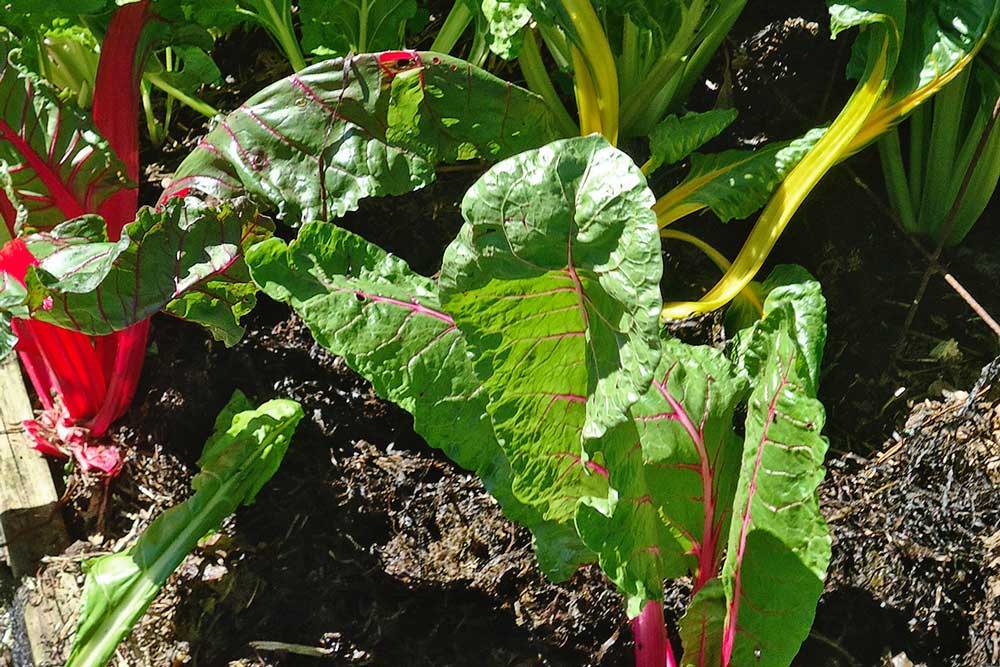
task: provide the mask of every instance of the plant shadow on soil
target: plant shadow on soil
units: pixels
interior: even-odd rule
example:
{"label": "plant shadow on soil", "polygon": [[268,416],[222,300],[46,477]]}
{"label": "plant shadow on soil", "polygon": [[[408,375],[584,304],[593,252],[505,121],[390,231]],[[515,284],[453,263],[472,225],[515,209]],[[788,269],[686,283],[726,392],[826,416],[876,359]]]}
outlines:
{"label": "plant shadow on soil", "polygon": [[[301,322],[263,296],[242,342],[228,351],[195,328],[160,316],[155,319],[151,350],[135,404],[115,435],[131,454],[126,472],[111,488],[101,548],[125,545],[154,515],[186,497],[195,462],[216,415],[236,387],[260,400],[284,395],[302,401],[307,415],[283,465],[252,506],[242,510],[184,564],[122,650],[123,659],[131,665],[291,665],[316,663],[393,665],[620,665],[630,661],[631,644],[618,595],[591,566],[563,585],[548,584],[537,570],[526,531],[508,523],[477,480],[456,468],[413,433],[410,416],[374,396],[368,384],[315,344]],[[834,536],[834,561],[813,633],[795,664],[801,667],[875,667],[899,651],[931,666],[976,664],[1000,629],[988,583],[997,577],[987,540],[998,525],[995,478],[975,472],[999,455],[989,448],[989,430],[973,430],[977,459],[946,466],[966,423],[933,421],[936,413],[958,414],[960,399],[940,401],[942,390],[969,389],[999,350],[958,299],[935,279],[898,359],[892,353],[925,263],[885,216],[877,155],[868,150],[832,172],[804,205],[776,249],[771,264],[796,261],[819,277],[829,301],[830,328],[822,390],[832,445],[822,497]],[[851,91],[842,76],[847,49],[827,38],[825,5],[810,2],[751,3],[706,76],[722,85],[696,93],[692,108],[710,108],[722,94],[742,111],[738,123],[710,148],[722,149],[795,136],[829,118]],[[368,202],[341,223],[432,275],[461,222],[457,204],[476,172],[457,172],[413,196]],[[971,291],[994,313],[1000,311],[1000,263],[988,230],[978,228],[963,247],[948,254]],[[703,257],[668,246],[664,290],[672,297],[698,295],[719,276]],[[722,225],[702,215],[686,224],[733,257],[749,223]],[[67,519],[76,538],[94,534],[101,494],[78,489]],[[675,328],[676,335],[692,342],[720,343],[719,317],[707,317]],[[955,514],[913,504],[923,494],[948,497],[962,490]],[[675,625],[689,592],[682,581],[667,595],[667,617]],[[171,156],[157,150],[151,156],[150,181],[170,172]],[[235,79],[260,87],[244,66]],[[984,396],[978,410],[989,414],[991,397]],[[879,458],[896,446],[896,458]]]}

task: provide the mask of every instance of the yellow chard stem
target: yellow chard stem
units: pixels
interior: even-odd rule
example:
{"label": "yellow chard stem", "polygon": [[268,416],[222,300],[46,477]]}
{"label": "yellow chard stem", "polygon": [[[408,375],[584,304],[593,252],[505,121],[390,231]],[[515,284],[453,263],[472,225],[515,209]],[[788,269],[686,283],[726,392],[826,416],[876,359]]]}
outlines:
{"label": "yellow chard stem", "polygon": [[620,103],[618,74],[613,54],[602,25],[589,0],[561,0],[576,33],[572,50],[577,102],[580,114],[581,132],[585,135],[596,131],[602,134],[615,146],[618,140]]}
{"label": "yellow chard stem", "polygon": [[652,209],[657,216],[658,225],[661,229],[689,215],[707,208],[705,204],[698,202],[688,202],[687,199],[724,174],[740,166],[754,157],[751,155],[742,160],[737,161],[720,168],[686,180],[659,198]]}
{"label": "yellow chard stem", "polygon": [[[841,161],[860,151],[888,131],[956,78],[972,61],[986,41],[981,39],[974,50],[964,56],[951,68],[932,81],[903,98],[891,103],[884,96],[869,116],[861,129],[851,142],[849,149],[838,158]],[[659,198],[653,208],[657,215],[658,225],[663,228],[687,216],[706,208],[703,204],[685,202],[686,199],[719,176],[719,172],[711,172],[683,183]],[[738,165],[729,165],[728,170]]]}
{"label": "yellow chard stem", "polygon": [[721,308],[741,292],[757,273],[799,206],[831,167],[838,163],[849,150],[853,142],[878,104],[887,85],[887,74],[891,41],[887,35],[885,39],[871,41],[872,48],[879,52],[870,56],[868,72],[830,128],[780,185],[755,225],[746,243],[730,268],[716,286],[697,302],[676,302],[664,304],[660,319],[679,319]]}
{"label": "yellow chard stem", "polygon": [[971,62],[986,41],[981,39],[974,49],[964,56],[950,69],[927,84],[896,102],[883,104],[873,112],[861,132],[857,134],[844,158],[848,157],[861,150],[902,120],[919,106],[926,102],[961,73]]}
{"label": "yellow chard stem", "polygon": [[574,69],[574,81],[581,133],[584,136],[594,133],[604,134],[604,126],[598,104],[598,95],[583,54],[575,47],[571,51]]}
{"label": "yellow chard stem", "polygon": [[[728,271],[732,264],[724,255],[711,245],[694,235],[676,230],[662,230],[660,234],[662,238],[679,240],[694,246],[704,253],[722,272]],[[742,290],[741,295],[749,301],[762,317],[764,313],[763,304],[755,292],[748,287]]]}

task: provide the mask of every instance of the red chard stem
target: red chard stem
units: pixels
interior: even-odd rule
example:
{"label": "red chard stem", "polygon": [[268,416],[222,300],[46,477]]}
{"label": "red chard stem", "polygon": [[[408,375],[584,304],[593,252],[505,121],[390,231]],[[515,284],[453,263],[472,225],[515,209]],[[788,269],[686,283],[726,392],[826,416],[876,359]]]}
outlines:
{"label": "red chard stem", "polygon": [[662,603],[657,601],[648,601],[639,616],[630,621],[635,645],[635,667],[673,667],[677,666],[667,635]]}

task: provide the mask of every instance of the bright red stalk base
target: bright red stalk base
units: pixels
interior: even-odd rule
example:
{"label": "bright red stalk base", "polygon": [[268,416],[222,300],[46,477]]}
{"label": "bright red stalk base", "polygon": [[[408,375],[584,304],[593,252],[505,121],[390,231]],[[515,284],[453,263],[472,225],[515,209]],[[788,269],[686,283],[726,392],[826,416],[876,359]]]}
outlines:
{"label": "bright red stalk base", "polygon": [[635,667],[673,667],[677,666],[667,634],[662,603],[650,600],[645,606],[640,614],[630,622],[635,645]]}
{"label": "bright red stalk base", "polygon": [[[47,454],[75,457],[84,471],[96,470],[112,476],[120,470],[122,462],[117,448],[94,444],[94,439],[104,435],[114,420],[124,413],[134,396],[141,372],[149,330],[148,320],[109,336],[91,337],[38,321],[15,320],[11,326],[19,339],[17,349],[28,376],[45,410],[39,419],[24,422],[36,448]],[[138,130],[139,78],[146,55],[141,43],[142,31],[151,16],[149,0],[122,6],[112,18],[103,43],[94,94],[94,123],[125,166],[128,178],[135,183],[139,175]],[[54,198],[67,220],[88,211],[82,202],[78,202],[49,167],[11,127],[0,127],[0,140],[11,142],[46,182],[48,178]],[[138,191],[134,185],[113,194],[94,211],[104,217],[109,237],[117,241],[124,226],[134,219],[138,206]],[[0,249],[0,270],[23,283],[28,267],[39,264],[21,240],[15,240]],[[15,209],[0,191],[0,223],[5,223],[13,234]]]}

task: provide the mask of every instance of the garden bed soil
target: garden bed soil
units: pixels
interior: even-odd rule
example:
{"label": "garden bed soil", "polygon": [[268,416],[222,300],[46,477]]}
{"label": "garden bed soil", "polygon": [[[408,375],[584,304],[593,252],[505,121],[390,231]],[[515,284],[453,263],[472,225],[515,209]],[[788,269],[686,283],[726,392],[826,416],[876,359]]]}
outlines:
{"label": "garden bed soil", "polygon": [[[262,298],[240,343],[228,350],[194,327],[163,317],[155,318],[150,351],[135,404],[113,435],[129,455],[124,472],[109,485],[69,477],[64,515],[76,542],[65,554],[46,560],[38,579],[39,592],[80,577],[80,563],[87,556],[125,547],[159,513],[187,497],[197,457],[218,412],[236,388],[262,400],[283,395],[302,402],[307,414],[283,465],[252,506],[241,510],[189,557],[119,652],[117,665],[189,665],[622,665],[630,661],[631,643],[619,596],[594,567],[583,568],[568,582],[552,585],[537,571],[527,531],[510,524],[476,478],[457,468],[413,433],[409,415],[376,397],[365,381],[314,343],[304,325],[285,308]],[[772,263],[799,262],[820,278],[829,302],[830,325],[822,392],[831,447],[822,497],[834,538],[834,557],[815,627],[796,663],[802,667],[875,667],[900,654],[933,667],[1000,663],[1000,367],[997,341],[941,279],[934,279],[909,331],[902,328],[926,262],[886,215],[877,155],[868,150],[832,171],[802,208],[773,255]],[[823,2],[752,3],[706,76],[713,83],[695,94],[694,108],[709,108],[723,94],[741,111],[740,119],[712,148],[740,147],[792,136],[831,118],[851,90],[842,75],[848,50],[829,39]],[[479,173],[459,170],[407,198],[368,201],[342,223],[431,274],[460,225],[459,199]],[[952,270],[989,311],[1000,313],[1000,260],[994,240],[997,202],[962,247],[945,253]],[[282,72],[256,36],[231,40],[231,82],[215,103],[228,108]],[[671,245],[665,252],[664,294],[691,297],[719,277],[703,258]],[[145,152],[147,201],[203,128],[191,118],[184,140]],[[734,255],[749,223],[720,224],[703,215],[688,224]],[[691,342],[723,343],[717,315],[675,326],[675,334]],[[687,583],[679,582],[668,592],[667,619],[675,623],[687,599]]]}

